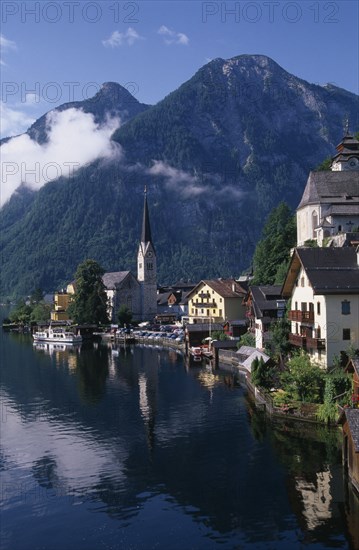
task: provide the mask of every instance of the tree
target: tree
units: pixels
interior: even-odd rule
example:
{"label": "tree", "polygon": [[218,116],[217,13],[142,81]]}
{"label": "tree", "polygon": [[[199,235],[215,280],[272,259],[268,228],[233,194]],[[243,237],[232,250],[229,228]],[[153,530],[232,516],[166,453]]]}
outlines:
{"label": "tree", "polygon": [[119,308],[118,315],[118,321],[120,325],[122,327],[131,323],[132,319],[132,313],[127,306],[123,305]]}
{"label": "tree", "polygon": [[254,272],[253,285],[258,285],[280,283],[284,277],[289,260],[290,249],[296,245],[296,220],[288,206],[283,201],[270,214],[262,232],[262,238],[258,243],[255,250],[253,260]]}
{"label": "tree", "polygon": [[325,372],[318,366],[312,364],[308,355],[302,352],[294,356],[288,363],[288,370],[281,374],[281,381],[283,385],[283,389],[291,395],[293,399],[304,402],[317,403],[321,403],[323,394]]}
{"label": "tree", "polygon": [[107,297],[104,284],[102,278],[104,271],[100,265],[95,261],[91,259],[87,259],[78,266],[75,275],[75,285],[76,291],[72,302],[69,307],[69,315],[76,323],[87,324],[93,324],[108,323],[107,308]]}
{"label": "tree", "polygon": [[279,358],[280,364],[283,365],[284,359],[291,347],[289,340],[290,327],[290,323],[286,317],[284,317],[271,324],[270,328],[271,338],[270,340],[271,354]]}
{"label": "tree", "polygon": [[241,336],[237,346],[239,348],[242,346],[246,346],[255,347],[255,336],[251,332],[247,332]]}
{"label": "tree", "polygon": [[50,319],[51,315],[51,305],[43,301],[38,302],[40,303],[34,303],[30,317],[31,321],[37,322],[42,321],[46,321]]}

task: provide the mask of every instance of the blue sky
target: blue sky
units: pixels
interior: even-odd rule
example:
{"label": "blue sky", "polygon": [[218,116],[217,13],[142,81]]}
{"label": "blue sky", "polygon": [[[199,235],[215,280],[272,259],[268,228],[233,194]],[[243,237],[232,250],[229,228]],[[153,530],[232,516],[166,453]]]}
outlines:
{"label": "blue sky", "polygon": [[34,119],[64,102],[84,99],[93,95],[105,81],[116,81],[128,88],[140,102],[154,104],[174,90],[210,60],[219,57],[227,59],[240,54],[264,54],[272,58],[286,70],[310,82],[321,84],[329,82],[358,94],[358,5],[356,1],[285,1],[273,0],[228,2],[164,1],[160,2],[150,1],[56,1],[28,2],[3,0],[1,7],[1,68],[2,90],[2,136],[14,135],[25,130]]}

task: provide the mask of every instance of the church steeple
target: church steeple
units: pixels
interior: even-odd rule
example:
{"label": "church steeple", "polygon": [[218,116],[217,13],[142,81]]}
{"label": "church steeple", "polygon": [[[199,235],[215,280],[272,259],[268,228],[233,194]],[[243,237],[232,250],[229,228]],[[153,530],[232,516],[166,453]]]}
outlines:
{"label": "church steeple", "polygon": [[147,200],[147,188],[145,185],[144,194],[144,198],[143,219],[142,224],[141,243],[145,243],[152,242],[151,230],[149,216]]}
{"label": "church steeple", "polygon": [[137,259],[137,279],[141,286],[141,314],[143,320],[148,320],[154,318],[157,312],[157,269],[156,254],[152,239],[151,230],[147,200],[147,190],[145,186],[144,195],[144,203],[142,224],[141,239],[139,245]]}

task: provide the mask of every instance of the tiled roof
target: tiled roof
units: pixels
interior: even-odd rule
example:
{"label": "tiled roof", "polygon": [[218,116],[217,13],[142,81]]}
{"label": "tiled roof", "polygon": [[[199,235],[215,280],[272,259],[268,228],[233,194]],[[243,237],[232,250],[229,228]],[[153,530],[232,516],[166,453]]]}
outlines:
{"label": "tiled roof", "polygon": [[242,297],[246,294],[246,290],[234,279],[215,279],[213,280],[203,280],[202,282],[206,284],[217,293],[224,298],[237,298]]}
{"label": "tiled roof", "polygon": [[353,409],[347,408],[349,409],[345,409],[345,413],[351,435],[353,439],[355,450],[357,452],[359,452],[359,409]]}
{"label": "tiled roof", "polygon": [[357,262],[357,255],[354,247],[346,247],[342,248],[297,248],[296,251],[305,270],[315,294],[348,293],[355,293],[359,292],[359,268]]}
{"label": "tiled roof", "polygon": [[102,279],[107,290],[113,290],[117,287],[116,286],[123,282],[126,277],[132,272],[129,271],[122,271],[118,272],[109,272],[104,274],[102,278]]}
{"label": "tiled roof", "polygon": [[[326,215],[342,215],[359,216],[359,201],[355,203],[357,204],[335,204],[330,207]],[[359,181],[358,184],[359,186]]]}
{"label": "tiled roof", "polygon": [[275,285],[269,286],[251,286],[250,289],[252,294],[253,300],[253,307],[257,318],[261,318],[263,315],[263,311],[273,310],[277,310],[277,300],[282,299],[281,292],[281,286]]}
{"label": "tiled roof", "polygon": [[359,196],[359,171],[312,171],[309,175],[305,189],[300,203],[298,209],[310,204],[320,203],[324,201],[343,204],[348,203],[347,196],[350,196],[357,201]]}

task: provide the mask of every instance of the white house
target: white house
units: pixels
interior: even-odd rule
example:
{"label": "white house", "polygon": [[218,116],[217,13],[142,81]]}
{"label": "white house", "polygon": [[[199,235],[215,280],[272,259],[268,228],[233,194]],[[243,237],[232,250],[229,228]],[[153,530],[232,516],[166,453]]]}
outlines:
{"label": "white house", "polygon": [[291,332],[289,338],[292,344],[307,351],[313,360],[325,368],[333,365],[335,357],[342,358],[350,347],[359,348],[359,250],[352,247],[344,248],[298,248],[294,250],[285,281],[282,288],[283,297],[291,300],[291,308],[289,312],[289,318],[291,322]]}

